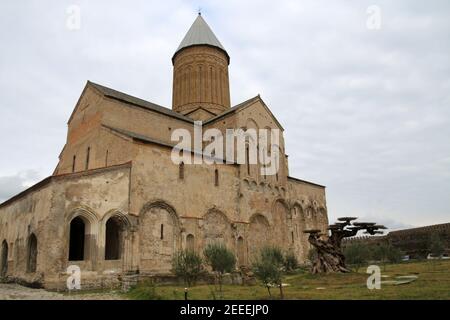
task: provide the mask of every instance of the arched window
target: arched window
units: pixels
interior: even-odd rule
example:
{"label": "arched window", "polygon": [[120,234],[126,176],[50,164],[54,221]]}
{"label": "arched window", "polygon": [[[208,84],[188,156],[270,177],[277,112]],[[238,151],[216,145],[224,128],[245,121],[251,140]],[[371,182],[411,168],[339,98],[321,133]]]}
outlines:
{"label": "arched window", "polygon": [[106,227],[105,250],[105,260],[119,260],[121,257],[122,245],[123,241],[122,236],[121,224],[116,218],[112,217],[106,223]]}
{"label": "arched window", "polygon": [[0,264],[0,277],[5,277],[8,271],[8,245],[5,239],[2,243],[1,249]]}
{"label": "arched window", "polygon": [[71,221],[70,226],[69,261],[81,261],[85,259],[85,231],[86,227],[84,222],[81,217],[76,217]]}
{"label": "arched window", "polygon": [[195,251],[195,240],[194,235],[190,234],[188,234],[186,238],[186,250],[189,251]]}
{"label": "arched window", "polygon": [[36,272],[37,266],[37,256],[38,252],[37,243],[37,239],[35,235],[31,234],[28,239],[27,250],[27,272],[32,273]]}
{"label": "arched window", "polygon": [[215,186],[219,186],[219,174],[218,169],[215,169]]}
{"label": "arched window", "polygon": [[179,179],[183,180],[184,178],[184,162],[181,162],[179,165]]}

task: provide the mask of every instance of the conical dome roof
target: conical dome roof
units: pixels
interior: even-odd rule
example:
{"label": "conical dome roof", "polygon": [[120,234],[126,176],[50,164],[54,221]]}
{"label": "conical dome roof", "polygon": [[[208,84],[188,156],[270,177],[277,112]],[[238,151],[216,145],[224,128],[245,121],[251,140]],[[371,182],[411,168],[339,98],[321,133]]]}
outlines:
{"label": "conical dome roof", "polygon": [[229,56],[225,49],[201,15],[199,14],[187,33],[180,44],[173,57],[180,51],[185,48],[193,46],[204,45],[216,47],[222,50],[226,55],[229,61]]}

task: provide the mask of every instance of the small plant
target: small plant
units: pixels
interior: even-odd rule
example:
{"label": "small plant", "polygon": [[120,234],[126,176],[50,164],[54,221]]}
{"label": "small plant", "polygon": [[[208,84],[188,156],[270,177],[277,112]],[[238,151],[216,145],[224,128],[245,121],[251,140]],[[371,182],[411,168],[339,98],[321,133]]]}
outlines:
{"label": "small plant", "polygon": [[295,255],[292,251],[288,251],[285,256],[284,263],[284,267],[286,271],[287,272],[291,272],[295,271],[298,267],[298,261]]}
{"label": "small plant", "polygon": [[270,297],[271,295],[270,287],[274,285],[278,286],[280,291],[280,298],[283,299],[284,297],[282,286],[282,281],[284,273],[284,258],[282,252],[279,248],[275,247],[265,247],[261,249],[259,257],[255,260],[252,266],[253,271],[257,279],[261,281],[267,289]]}
{"label": "small plant", "polygon": [[219,286],[219,291],[222,296],[222,287],[223,277],[224,273],[229,273],[235,269],[236,262],[236,258],[233,252],[229,250],[226,246],[220,243],[214,243],[208,245],[204,250],[204,254],[206,263],[211,267],[212,271],[216,273],[217,278]]}
{"label": "small plant", "polygon": [[202,259],[200,255],[195,252],[191,250],[185,251],[180,251],[175,254],[172,263],[172,270],[174,274],[182,278],[187,286],[188,287],[195,285],[198,278],[203,271]]}

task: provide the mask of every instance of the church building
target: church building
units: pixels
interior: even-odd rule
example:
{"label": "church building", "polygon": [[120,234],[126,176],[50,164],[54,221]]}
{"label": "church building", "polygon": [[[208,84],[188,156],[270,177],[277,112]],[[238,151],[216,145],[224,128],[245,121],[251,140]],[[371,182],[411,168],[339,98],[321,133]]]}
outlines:
{"label": "church building", "polygon": [[[67,267],[74,265],[81,269],[81,286],[99,287],[110,281],[118,281],[123,275],[136,274],[143,277],[168,275],[171,271],[171,260],[176,251],[188,249],[201,253],[208,243],[221,242],[234,252],[239,266],[248,266],[261,247],[269,244],[294,253],[301,263],[307,259],[309,246],[304,229],[322,229],[325,233],[328,223],[325,190],[324,186],[290,176],[284,141],[284,129],[259,94],[232,107],[230,100],[229,67],[231,57],[199,13],[173,56],[173,92],[171,109],[88,81],[68,121],[68,130],[66,142],[59,156],[59,162],[52,175],[6,201],[0,205],[0,279],[49,288],[66,288]],[[194,134],[194,123],[200,122],[203,130],[214,128],[224,133],[226,129],[278,129],[280,133],[279,143],[273,146],[280,154],[278,172],[272,175],[264,175],[261,164],[216,162],[212,164],[173,163],[171,155],[176,142],[171,139],[174,130],[184,129]],[[284,108],[298,108],[294,104]]]}

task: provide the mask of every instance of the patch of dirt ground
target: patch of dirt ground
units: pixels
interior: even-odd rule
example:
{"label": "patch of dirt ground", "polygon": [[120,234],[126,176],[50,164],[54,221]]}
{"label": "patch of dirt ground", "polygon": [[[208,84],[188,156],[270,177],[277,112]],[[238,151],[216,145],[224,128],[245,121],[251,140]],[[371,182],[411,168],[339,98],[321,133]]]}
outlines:
{"label": "patch of dirt ground", "polygon": [[126,299],[118,293],[114,292],[72,293],[74,294],[54,292],[48,291],[44,289],[35,289],[26,287],[16,284],[8,284],[0,283],[0,300],[121,300]]}

